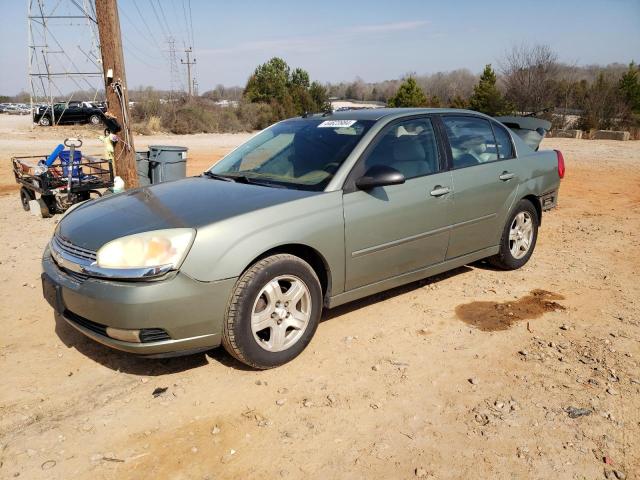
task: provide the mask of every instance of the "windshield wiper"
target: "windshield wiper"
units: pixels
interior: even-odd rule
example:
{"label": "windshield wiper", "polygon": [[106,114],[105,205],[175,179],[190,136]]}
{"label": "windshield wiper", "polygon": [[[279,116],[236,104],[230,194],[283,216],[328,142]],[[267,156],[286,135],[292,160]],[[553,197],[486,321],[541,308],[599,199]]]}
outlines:
{"label": "windshield wiper", "polygon": [[229,182],[234,182],[235,180],[234,178],[217,174],[214,173],[210,171],[206,171],[201,174],[210,178],[224,181]]}
{"label": "windshield wiper", "polygon": [[274,183],[267,181],[263,181],[244,175],[234,175],[230,177],[232,177],[236,182],[241,183],[257,185],[270,187],[275,188],[287,188],[286,186]]}

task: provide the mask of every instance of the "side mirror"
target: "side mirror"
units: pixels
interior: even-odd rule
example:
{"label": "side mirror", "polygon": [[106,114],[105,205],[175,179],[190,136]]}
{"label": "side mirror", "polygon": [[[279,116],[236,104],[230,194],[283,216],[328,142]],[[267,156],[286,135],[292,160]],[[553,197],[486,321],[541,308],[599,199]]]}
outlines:
{"label": "side mirror", "polygon": [[405,182],[405,178],[403,174],[394,168],[384,165],[374,165],[366,171],[365,175],[356,180],[356,187],[361,190],[369,190],[378,187],[402,184]]}

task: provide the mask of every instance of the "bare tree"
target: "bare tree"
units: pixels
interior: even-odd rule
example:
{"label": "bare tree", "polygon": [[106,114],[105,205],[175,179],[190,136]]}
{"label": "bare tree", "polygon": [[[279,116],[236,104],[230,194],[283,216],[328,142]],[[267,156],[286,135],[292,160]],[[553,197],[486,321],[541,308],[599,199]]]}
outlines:
{"label": "bare tree", "polygon": [[363,79],[358,76],[353,83],[348,86],[345,92],[345,96],[350,99],[355,100],[365,100],[368,96],[370,90],[369,85],[366,84]]}
{"label": "bare tree", "polygon": [[417,76],[416,79],[421,88],[429,95],[438,97],[444,104],[449,104],[455,97],[467,98],[471,95],[474,86],[478,80],[478,76],[473,74],[467,69],[460,69],[447,72],[439,72],[429,75]]}
{"label": "bare tree", "polygon": [[531,46],[522,44],[512,48],[504,57],[500,63],[500,67],[507,97],[515,106],[517,111],[521,113],[534,112],[553,106],[554,100],[553,84],[558,72],[557,54],[547,45],[537,45]]}

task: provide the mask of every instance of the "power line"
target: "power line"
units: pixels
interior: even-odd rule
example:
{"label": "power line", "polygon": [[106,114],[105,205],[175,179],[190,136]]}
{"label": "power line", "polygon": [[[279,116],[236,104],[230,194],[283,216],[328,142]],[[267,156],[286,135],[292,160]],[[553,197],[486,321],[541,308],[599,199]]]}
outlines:
{"label": "power line", "polygon": [[193,24],[192,17],[191,0],[188,0],[189,17],[189,21],[191,46],[195,45],[194,38]]}
{"label": "power line", "polygon": [[[131,47],[136,49],[140,54],[153,57],[154,60],[162,60],[162,51],[160,51],[161,58],[150,54],[150,52],[144,51],[138,46],[139,42],[135,42],[131,40],[128,36],[123,34],[124,39],[129,43]],[[123,16],[130,24],[131,26],[135,28],[136,33],[141,33],[139,30],[137,24],[129,16],[124,10],[120,10],[120,12]],[[159,46],[153,42],[147,35],[141,34],[141,38],[145,40],[149,46],[156,50]]]}
{"label": "power line", "polygon": [[159,43],[155,37],[151,29],[147,23],[145,18],[140,9],[136,1],[137,0],[133,0],[134,7],[135,7],[138,13],[150,36],[158,50],[160,51],[162,50]]}
{"label": "power line", "polygon": [[159,26],[163,29],[162,22],[158,13],[152,0],[149,0],[149,3],[152,9],[157,21]]}
{"label": "power line", "polygon": [[[165,14],[164,9],[160,0],[156,0],[162,16],[166,30],[165,31],[167,32],[166,37],[168,38],[173,37],[170,26],[168,22]],[[152,0],[150,0],[151,3]]]}

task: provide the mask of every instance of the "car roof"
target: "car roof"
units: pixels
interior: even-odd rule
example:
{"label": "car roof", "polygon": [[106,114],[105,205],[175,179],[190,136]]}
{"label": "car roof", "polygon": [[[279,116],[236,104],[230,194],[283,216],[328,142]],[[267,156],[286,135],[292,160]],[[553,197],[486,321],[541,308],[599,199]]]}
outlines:
{"label": "car roof", "polygon": [[386,108],[373,108],[363,109],[343,110],[328,114],[315,114],[306,118],[322,118],[326,120],[370,120],[377,121],[389,116],[399,117],[416,115],[421,114],[446,113],[471,114],[479,116],[485,116],[478,112],[468,110],[447,108]]}

